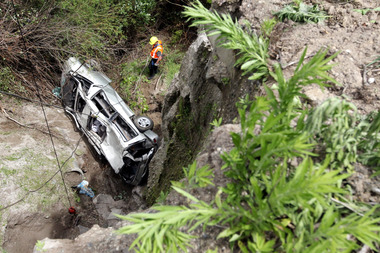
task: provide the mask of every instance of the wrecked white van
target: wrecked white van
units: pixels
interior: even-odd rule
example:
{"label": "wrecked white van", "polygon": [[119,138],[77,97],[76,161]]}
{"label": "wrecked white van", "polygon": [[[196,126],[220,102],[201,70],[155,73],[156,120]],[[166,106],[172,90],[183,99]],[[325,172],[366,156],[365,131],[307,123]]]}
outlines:
{"label": "wrecked white van", "polygon": [[62,102],[66,112],[73,118],[76,125],[87,137],[90,143],[99,155],[103,155],[108,161],[115,173],[120,174],[125,181],[129,184],[138,185],[147,172],[149,163],[158,148],[158,135],[152,131],[153,127],[153,121],[149,118],[145,116],[136,116],[133,112],[110,85],[111,80],[101,72],[95,71],[92,67],[85,63],[81,63],[78,59],[71,57],[64,65],[61,81],[61,88]]}

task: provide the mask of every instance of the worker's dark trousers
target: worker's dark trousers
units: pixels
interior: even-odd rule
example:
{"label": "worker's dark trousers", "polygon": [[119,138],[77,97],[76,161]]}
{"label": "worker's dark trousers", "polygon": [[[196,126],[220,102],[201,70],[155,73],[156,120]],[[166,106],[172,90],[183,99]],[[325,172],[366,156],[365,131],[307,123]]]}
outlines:
{"label": "worker's dark trousers", "polygon": [[150,77],[153,77],[156,73],[157,75],[158,70],[158,66],[153,65],[157,62],[158,59],[154,59],[152,58],[150,63],[149,66],[150,73]]}

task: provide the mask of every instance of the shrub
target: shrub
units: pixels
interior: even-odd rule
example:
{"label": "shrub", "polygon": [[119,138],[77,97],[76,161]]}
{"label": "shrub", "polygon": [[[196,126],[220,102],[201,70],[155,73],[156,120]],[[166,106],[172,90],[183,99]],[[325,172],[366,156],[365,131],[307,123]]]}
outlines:
{"label": "shrub", "polygon": [[164,57],[162,63],[162,72],[164,75],[164,82],[168,88],[170,84],[173,79],[175,74],[179,72],[181,65],[182,60],[185,53],[182,51],[175,49],[174,49],[169,46],[168,45],[165,49]]}
{"label": "shrub", "polygon": [[[11,68],[18,80],[28,82],[21,73],[35,73],[37,79],[44,80],[44,84],[49,92],[56,84],[56,72],[60,71],[59,66],[70,56],[76,56],[86,60],[91,58],[97,60],[106,68],[113,65],[116,57],[125,54],[125,44],[138,31],[145,31],[146,25],[154,20],[153,12],[157,1],[151,0],[133,0],[123,1],[101,0],[66,0],[48,1],[34,0],[32,1],[22,1],[24,4],[15,4],[15,10],[9,0],[7,3],[0,3],[0,16],[2,20],[2,29],[1,40],[5,42],[0,45],[0,65],[6,65]],[[14,38],[19,38],[20,29],[16,17],[21,25],[21,29],[28,46],[28,55],[24,51],[23,40]],[[35,87],[32,83],[24,83],[25,88]]]}
{"label": "shrub", "polygon": [[328,17],[324,11],[319,10],[319,9],[318,5],[315,5],[311,6],[304,3],[300,0],[294,0],[293,3],[286,6],[283,9],[273,14],[277,16],[280,21],[284,21],[286,19],[293,20],[291,21],[303,23],[308,22],[312,22],[317,23],[322,21]]}
{"label": "shrub", "polygon": [[127,101],[132,110],[137,110],[142,113],[148,111],[148,105],[145,97],[141,92],[140,87],[142,83],[147,83],[148,81],[146,76],[141,71],[144,67],[145,62],[140,60],[136,60],[131,62],[125,63],[121,65],[121,74],[120,72],[121,79],[119,84],[120,86],[118,90],[123,98]]}

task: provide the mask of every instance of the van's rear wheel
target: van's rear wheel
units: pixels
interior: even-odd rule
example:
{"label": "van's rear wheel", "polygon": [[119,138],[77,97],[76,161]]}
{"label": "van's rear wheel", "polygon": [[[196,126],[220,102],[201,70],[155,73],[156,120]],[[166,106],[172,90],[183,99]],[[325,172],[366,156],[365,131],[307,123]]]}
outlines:
{"label": "van's rear wheel", "polygon": [[152,119],[146,116],[138,116],[134,118],[134,122],[136,126],[139,130],[143,132],[148,130],[152,130],[154,125],[154,123]]}

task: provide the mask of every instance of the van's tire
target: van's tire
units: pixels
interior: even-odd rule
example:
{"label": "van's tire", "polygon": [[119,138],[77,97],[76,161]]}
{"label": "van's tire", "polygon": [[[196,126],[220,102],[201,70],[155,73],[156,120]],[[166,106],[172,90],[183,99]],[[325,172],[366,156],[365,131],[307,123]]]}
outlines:
{"label": "van's tire", "polygon": [[146,116],[136,116],[134,119],[134,123],[139,130],[143,132],[148,130],[152,130],[154,126],[154,123],[152,119]]}

